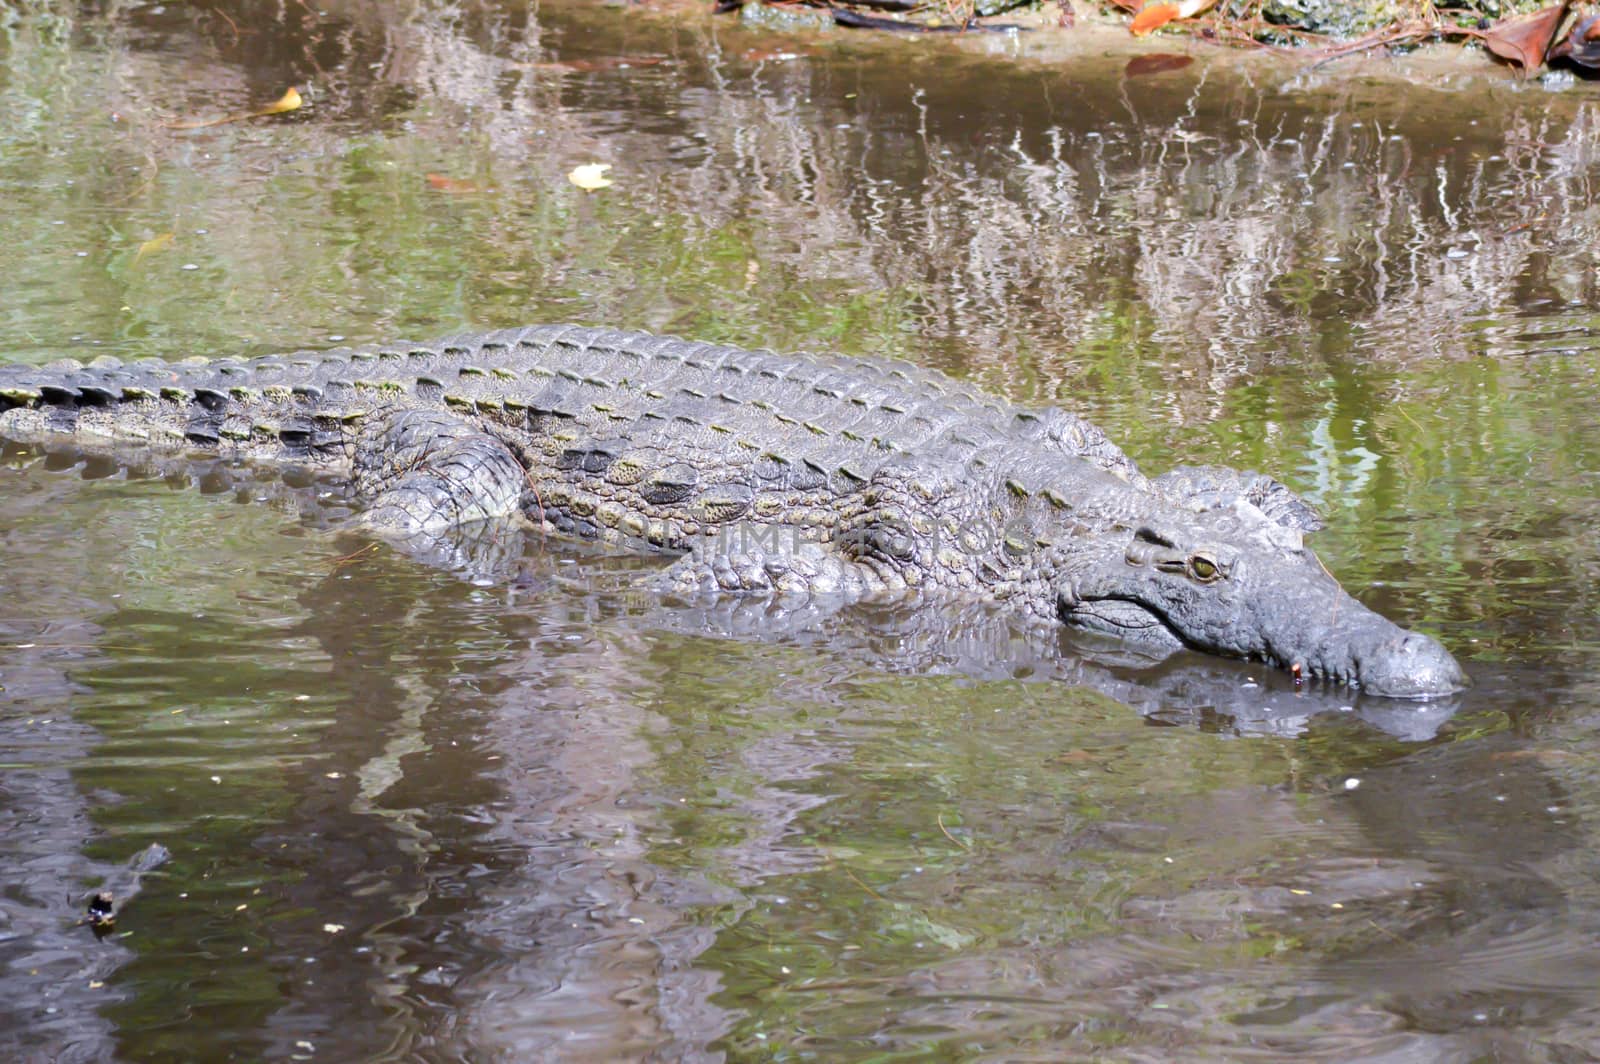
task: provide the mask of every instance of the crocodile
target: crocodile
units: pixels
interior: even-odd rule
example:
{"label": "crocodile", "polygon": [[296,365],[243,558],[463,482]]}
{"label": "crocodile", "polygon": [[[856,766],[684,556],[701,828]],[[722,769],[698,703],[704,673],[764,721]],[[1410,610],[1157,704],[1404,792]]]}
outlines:
{"label": "crocodile", "polygon": [[998,601],[1032,621],[1112,635],[1162,653],[1183,648],[1267,663],[1301,680],[1390,697],[1430,699],[1467,686],[1461,667],[1437,640],[1399,627],[1349,596],[1303,540],[1323,524],[1310,506],[1269,476],[1217,466],[1184,466],[1150,478],[1098,428],[1068,410],[1017,407],[938,371],[901,361],[765,351],[593,327],[543,325],[447,338],[249,358],[63,360],[44,366],[0,365],[0,437],[27,444],[205,453],[231,460],[308,467],[347,480],[363,505],[351,521],[364,532],[417,552],[460,529],[520,522],[552,533],[677,556],[652,581],[673,596],[803,595],[837,603],[909,593],[966,595]]}

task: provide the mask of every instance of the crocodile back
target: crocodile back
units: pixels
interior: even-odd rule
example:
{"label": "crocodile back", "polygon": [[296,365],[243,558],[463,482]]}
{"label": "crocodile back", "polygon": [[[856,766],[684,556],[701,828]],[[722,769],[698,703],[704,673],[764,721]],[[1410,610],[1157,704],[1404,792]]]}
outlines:
{"label": "crocodile back", "polygon": [[[1022,410],[940,372],[902,361],[762,351],[647,334],[569,325],[549,325],[456,336],[432,343],[396,343],[239,359],[61,361],[45,367],[0,366],[0,435],[21,438],[69,436],[82,443],[137,441],[149,447],[190,448],[246,459],[306,462],[348,471],[373,416],[411,408],[444,409],[505,442],[523,460],[536,505],[561,528],[585,535],[615,534],[680,549],[686,538],[739,518],[808,528],[820,537],[855,520],[866,484],[888,463],[910,459],[948,479],[986,481],[1009,454],[1022,450],[1075,457],[1143,483],[1132,463],[1092,425],[1060,410]],[[1030,463],[1047,480],[1051,463]]]}

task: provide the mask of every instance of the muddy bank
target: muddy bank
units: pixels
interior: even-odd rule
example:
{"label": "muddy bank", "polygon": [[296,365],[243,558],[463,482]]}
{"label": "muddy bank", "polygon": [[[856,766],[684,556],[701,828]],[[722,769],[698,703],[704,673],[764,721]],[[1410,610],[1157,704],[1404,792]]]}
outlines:
{"label": "muddy bank", "polygon": [[898,35],[1035,36],[1037,49],[1064,54],[1083,49],[1139,53],[1138,42],[1225,48],[1269,52],[1297,62],[1321,65],[1357,56],[1398,56],[1425,50],[1465,51],[1479,57],[1487,67],[1526,78],[1550,71],[1566,78],[1589,75],[1600,63],[1600,21],[1566,5],[1486,2],[1454,6],[1380,1],[1352,4],[1325,4],[1312,0],[1218,3],[1214,0],[1182,0],[1172,3],[1126,0],[1098,5],[1064,0],[995,0],[931,7],[906,0],[864,0],[854,5],[812,5],[799,0],[721,0],[715,12],[735,15],[746,28],[792,34],[840,32]]}

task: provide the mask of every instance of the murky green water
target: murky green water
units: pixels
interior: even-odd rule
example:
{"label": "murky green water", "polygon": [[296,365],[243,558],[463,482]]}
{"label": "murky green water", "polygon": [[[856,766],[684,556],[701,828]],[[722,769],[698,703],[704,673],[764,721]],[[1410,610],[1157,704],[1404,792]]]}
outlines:
{"label": "murky green water", "polygon": [[[629,588],[635,562],[532,541],[519,580],[481,587],[341,535],[338,486],[273,480],[204,463],[131,466],[7,449],[0,474],[0,1045],[9,1059],[1068,1059],[1585,1060],[1600,1056],[1600,893],[1591,825],[1600,814],[1599,552],[1600,92],[1244,62],[1207,51],[1175,73],[1127,77],[1124,57],[1053,53],[1028,41],[926,42],[758,37],[730,22],[572,4],[334,3],[319,5],[29,3],[0,10],[0,359],[260,352],[566,318],[758,345],[902,354],[1022,400],[1066,404],[1101,424],[1150,470],[1189,459],[1274,471],[1328,514],[1318,551],[1364,602],[1446,641],[1478,686],[1448,706],[1355,704],[1237,666],[1182,658],[1150,670],[961,609],[786,618],[739,604],[675,611]],[[103,941],[74,923],[92,883],[152,841],[172,850]],[[298,112],[187,131],[162,123],[256,111],[295,84],[310,102]],[[610,162],[612,187],[583,193],[565,175],[585,162]]]}

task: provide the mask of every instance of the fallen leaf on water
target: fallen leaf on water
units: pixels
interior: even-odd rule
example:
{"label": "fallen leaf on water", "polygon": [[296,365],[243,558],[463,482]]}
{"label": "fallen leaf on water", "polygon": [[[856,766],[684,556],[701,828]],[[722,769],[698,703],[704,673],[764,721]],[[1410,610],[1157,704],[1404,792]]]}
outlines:
{"label": "fallen leaf on water", "polygon": [[454,178],[442,174],[429,172],[424,176],[430,187],[437,191],[449,194],[471,194],[483,191],[476,183],[466,180]]}
{"label": "fallen leaf on water", "polygon": [[1136,77],[1170,72],[1185,68],[1193,62],[1193,57],[1171,53],[1155,53],[1135,57],[1129,60],[1124,70],[1125,77]]}
{"label": "fallen leaf on water", "polygon": [[1054,760],[1058,763],[1072,763],[1093,762],[1099,759],[1092,753],[1082,749],[1076,749],[1058,754]]}
{"label": "fallen leaf on water", "polygon": [[610,186],[614,182],[604,177],[604,173],[611,168],[611,164],[597,163],[579,165],[567,175],[572,184],[586,190],[594,190]]}
{"label": "fallen leaf on water", "polygon": [[1530,77],[1543,63],[1556,33],[1565,17],[1569,3],[1562,3],[1519,18],[1501,20],[1489,29],[1484,39],[1486,47],[1497,56],[1520,67],[1523,77]]}
{"label": "fallen leaf on water", "polygon": [[251,112],[229,115],[207,119],[186,120],[164,123],[166,128],[184,130],[208,127],[254,118],[280,114],[296,110],[303,106],[303,100],[296,87],[290,87],[280,99],[267,107]]}
{"label": "fallen leaf on water", "polygon": [[132,263],[137,265],[142,258],[149,254],[153,254],[169,249],[174,240],[174,232],[164,232],[143,242],[139,245]]}
{"label": "fallen leaf on water", "polygon": [[1178,0],[1178,2],[1146,3],[1130,24],[1130,32],[1135,36],[1144,36],[1174,20],[1192,18],[1212,6],[1217,0]]}

